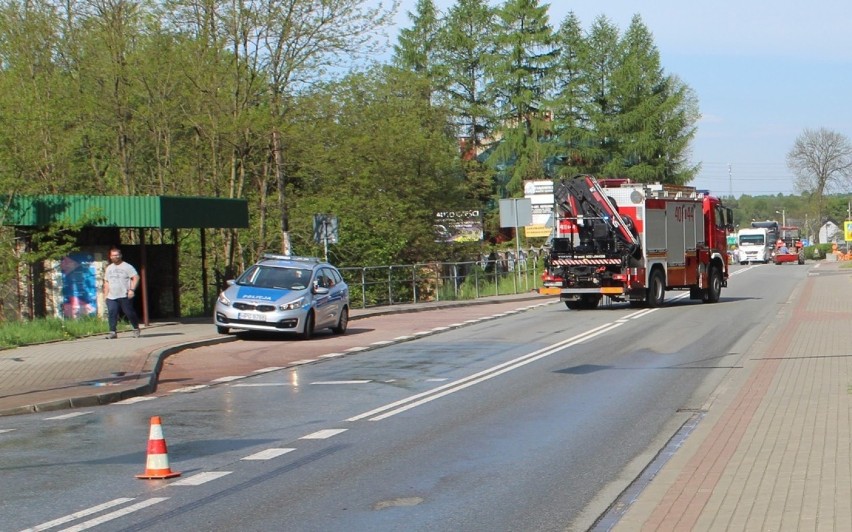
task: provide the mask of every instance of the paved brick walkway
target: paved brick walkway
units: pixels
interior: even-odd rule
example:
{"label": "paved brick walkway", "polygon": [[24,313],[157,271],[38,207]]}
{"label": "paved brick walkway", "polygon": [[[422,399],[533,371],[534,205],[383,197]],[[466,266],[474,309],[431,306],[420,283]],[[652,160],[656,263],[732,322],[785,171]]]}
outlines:
{"label": "paved brick walkway", "polygon": [[852,530],[852,430],[850,402],[852,379],[852,270],[841,269],[839,263],[824,263],[792,294],[776,322],[742,358],[741,363],[747,371],[735,373],[720,388],[704,419],[633,504],[614,529],[618,531],[821,530]]}

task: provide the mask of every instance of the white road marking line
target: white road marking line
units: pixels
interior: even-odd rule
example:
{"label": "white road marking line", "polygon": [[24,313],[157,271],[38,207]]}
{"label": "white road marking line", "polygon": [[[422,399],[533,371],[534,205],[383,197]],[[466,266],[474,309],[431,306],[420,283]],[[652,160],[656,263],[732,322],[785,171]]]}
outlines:
{"label": "white road marking line", "polygon": [[260,387],[281,386],[291,386],[291,383],[281,382],[274,382],[272,383],[238,383],[233,385],[233,387]]}
{"label": "white road marking line", "polygon": [[226,377],[222,377],[214,379],[211,382],[221,383],[226,382],[230,382],[236,380],[245,378],[245,376],[224,376]]}
{"label": "white road marking line", "polygon": [[622,325],[622,323],[615,322],[602,325],[551,345],[461,379],[422,393],[389,404],[347,419],[347,421],[356,421],[366,418],[375,421],[383,419],[457,391],[499,375],[555,353],[563,349],[580,343]]}
{"label": "white road marking line", "polygon": [[217,472],[210,472],[200,473],[184,479],[171,483],[170,486],[197,486],[217,479],[228,475],[232,473],[231,471],[219,471]]}
{"label": "white road marking line", "polygon": [[616,323],[625,323],[629,320],[641,318],[651,313],[659,310],[659,307],[656,308],[644,309],[630,314],[616,321]]}
{"label": "white road marking line", "polygon": [[298,439],[326,439],[336,435],[344,432],[349,429],[325,429],[306,435]]}
{"label": "white road marking line", "polygon": [[268,460],[296,450],[293,448],[271,448],[242,458],[241,460]]}
{"label": "white road marking line", "polygon": [[425,382],[444,382],[448,380],[447,378],[430,378],[425,380],[427,381]]}
{"label": "white road marking line", "polygon": [[344,356],[344,353],[327,353],[329,354],[320,355],[319,359],[320,358],[332,358]]}
{"label": "white road marking line", "polygon": [[326,385],[349,384],[363,384],[373,382],[370,380],[341,380],[337,381],[314,381],[309,384],[316,385]]}
{"label": "white road marking line", "polygon": [[76,532],[83,531],[127,515],[134,512],[164,501],[169,497],[159,497],[146,500],[127,507],[79,524],[63,530],[63,532]]}
{"label": "white road marking line", "polygon": [[254,373],[265,373],[274,371],[282,369],[284,369],[284,367],[266,367],[268,368],[257,369],[259,370],[254,370]]}
{"label": "white road marking line", "polygon": [[0,429],[0,433],[5,433],[14,431],[17,429]]}
{"label": "white road marking line", "polygon": [[182,388],[177,388],[179,389],[172,390],[172,393],[187,393],[192,392],[209,387],[209,385],[204,384],[202,385],[195,385]]}
{"label": "white road marking line", "polygon": [[138,396],[134,397],[112,403],[110,404],[117,405],[126,405],[133,404],[150,400],[156,399],[156,396]]}
{"label": "white road marking line", "polygon": [[418,332],[413,333],[414,338],[415,337],[422,336],[432,334],[432,331],[420,331]]}
{"label": "white road marking line", "polygon": [[408,340],[414,338],[413,336],[407,335],[408,336],[404,336],[396,337],[395,340],[403,341],[404,340]]}
{"label": "white road marking line", "polygon": [[81,518],[124,503],[132,501],[134,498],[119,498],[96,506],[73,513],[22,531],[26,532],[46,530]]}
{"label": "white road marking line", "polygon": [[86,415],[93,413],[91,412],[76,412],[52,417],[44,418],[47,420],[64,420]]}

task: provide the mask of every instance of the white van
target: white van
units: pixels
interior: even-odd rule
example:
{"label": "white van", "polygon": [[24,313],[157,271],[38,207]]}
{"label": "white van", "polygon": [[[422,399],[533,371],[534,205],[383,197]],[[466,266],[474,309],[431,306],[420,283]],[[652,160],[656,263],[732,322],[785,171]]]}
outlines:
{"label": "white van", "polygon": [[765,228],[750,228],[740,229],[737,234],[737,258],[740,264],[760,262],[765,264],[772,260],[775,242],[771,237],[769,229]]}

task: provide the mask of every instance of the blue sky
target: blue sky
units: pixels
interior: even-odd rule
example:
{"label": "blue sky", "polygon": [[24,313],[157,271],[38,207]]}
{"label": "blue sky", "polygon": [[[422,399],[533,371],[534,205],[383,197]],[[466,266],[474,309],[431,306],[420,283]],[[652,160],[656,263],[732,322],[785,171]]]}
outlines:
{"label": "blue sky", "polygon": [[[660,0],[648,3],[622,0],[574,1],[550,1],[549,14],[551,24],[555,29],[572,10],[587,31],[598,16],[605,16],[623,32],[637,13],[654,36],[664,70],[683,79],[697,94],[702,116],[692,148],[692,161],[703,165],[698,177],[690,184],[718,195],[739,195],[794,194],[794,178],[786,166],[786,155],[803,130],[823,128],[851,137],[852,122],[852,2],[836,0],[792,1],[723,0],[709,3]],[[402,0],[397,17],[399,27],[409,27],[408,11],[413,11],[417,0]],[[433,0],[442,12],[455,3],[451,0]]]}

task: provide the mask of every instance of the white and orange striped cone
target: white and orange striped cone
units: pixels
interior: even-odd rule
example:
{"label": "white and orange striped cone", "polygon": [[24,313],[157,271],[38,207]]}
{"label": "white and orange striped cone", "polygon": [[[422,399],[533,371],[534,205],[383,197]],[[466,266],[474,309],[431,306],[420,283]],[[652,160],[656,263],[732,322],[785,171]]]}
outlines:
{"label": "white and orange striped cone", "polygon": [[166,443],[164,438],[161,424],[161,420],[159,416],[152,416],[150,423],[150,429],[147,449],[146,472],[135,477],[142,479],[164,479],[176,477],[182,474],[178,472],[172,472],[169,465]]}

